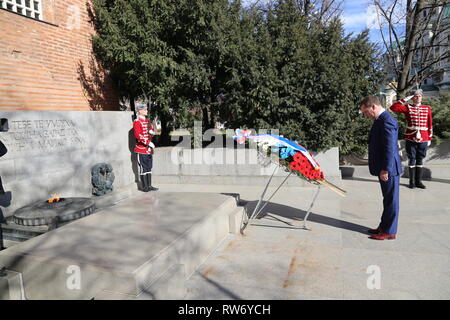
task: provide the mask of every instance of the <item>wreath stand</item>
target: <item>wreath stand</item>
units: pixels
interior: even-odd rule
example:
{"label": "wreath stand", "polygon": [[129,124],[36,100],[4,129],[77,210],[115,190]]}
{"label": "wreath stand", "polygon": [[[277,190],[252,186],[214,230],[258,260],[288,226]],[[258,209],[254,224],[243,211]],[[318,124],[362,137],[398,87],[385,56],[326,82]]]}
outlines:
{"label": "wreath stand", "polygon": [[[274,161],[271,157],[270,159],[270,163],[274,163],[276,165],[273,172],[268,181],[261,195],[257,204],[250,217],[244,216],[248,218],[244,220],[241,225],[240,233],[244,235],[244,231],[248,225],[252,224],[253,221],[256,220],[262,211],[281,188],[285,183],[291,176],[293,172],[291,169],[289,173],[278,187],[267,200],[263,201],[264,197],[271,182],[273,177],[280,167],[281,167],[279,163]],[[317,189],[314,195],[313,199],[303,220],[303,226],[295,229],[312,230],[307,227],[307,221],[309,214],[310,214],[319,193],[322,184],[316,181],[310,183],[313,183],[317,185]],[[259,155],[264,157],[261,153]]]}

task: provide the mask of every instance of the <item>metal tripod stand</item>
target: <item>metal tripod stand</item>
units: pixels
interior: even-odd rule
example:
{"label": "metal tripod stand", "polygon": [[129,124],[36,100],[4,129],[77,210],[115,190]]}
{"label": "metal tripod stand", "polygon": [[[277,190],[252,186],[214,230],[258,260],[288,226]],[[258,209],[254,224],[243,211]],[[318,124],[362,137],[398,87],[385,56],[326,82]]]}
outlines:
{"label": "metal tripod stand", "polygon": [[[271,182],[273,177],[280,167],[279,163],[273,161],[273,159],[269,162],[276,164],[275,168],[266,185],[256,206],[251,215],[247,220],[242,223],[240,231],[243,235],[245,228],[252,222],[250,221],[256,220],[259,215],[269,202],[275,195],[280,189],[292,174],[293,173],[292,169],[290,172],[284,179],[278,187],[267,200],[263,201],[264,197]],[[310,205],[306,214],[303,220],[303,226],[298,229],[311,230],[307,226],[307,220],[313,206],[316,200],[320,190],[321,184],[317,183],[313,183],[317,185],[317,190]]]}

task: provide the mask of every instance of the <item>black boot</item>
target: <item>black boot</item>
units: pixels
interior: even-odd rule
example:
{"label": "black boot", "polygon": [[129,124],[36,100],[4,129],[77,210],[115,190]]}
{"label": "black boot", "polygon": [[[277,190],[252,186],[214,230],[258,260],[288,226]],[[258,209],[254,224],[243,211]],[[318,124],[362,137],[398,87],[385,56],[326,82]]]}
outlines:
{"label": "black boot", "polygon": [[415,182],[415,186],[422,189],[426,189],[426,186],[422,184],[421,179],[422,181],[423,168],[421,167],[417,167],[416,165],[416,174],[415,178],[416,178]]}
{"label": "black boot", "polygon": [[416,188],[415,187],[415,167],[409,167],[409,185],[408,187],[412,189]]}
{"label": "black boot", "polygon": [[146,175],[146,176],[148,187],[148,191],[156,191],[160,189],[157,188],[152,186],[151,178],[151,174],[152,173]]}
{"label": "black boot", "polygon": [[148,192],[149,190],[149,186],[147,178],[147,175],[140,175],[140,179],[142,184],[142,189],[140,189],[144,192]]}

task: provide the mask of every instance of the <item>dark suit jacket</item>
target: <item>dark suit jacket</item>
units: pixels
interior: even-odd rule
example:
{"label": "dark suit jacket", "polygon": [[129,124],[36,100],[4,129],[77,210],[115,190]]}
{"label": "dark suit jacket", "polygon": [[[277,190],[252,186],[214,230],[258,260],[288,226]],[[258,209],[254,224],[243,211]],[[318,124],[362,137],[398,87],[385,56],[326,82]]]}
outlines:
{"label": "dark suit jacket", "polygon": [[0,157],[1,157],[7,153],[7,149],[5,145],[0,141]]}
{"label": "dark suit jacket", "polygon": [[386,110],[374,122],[369,135],[369,168],[371,175],[379,176],[381,170],[387,170],[390,176],[394,176],[399,175],[403,172],[398,147],[398,121]]}

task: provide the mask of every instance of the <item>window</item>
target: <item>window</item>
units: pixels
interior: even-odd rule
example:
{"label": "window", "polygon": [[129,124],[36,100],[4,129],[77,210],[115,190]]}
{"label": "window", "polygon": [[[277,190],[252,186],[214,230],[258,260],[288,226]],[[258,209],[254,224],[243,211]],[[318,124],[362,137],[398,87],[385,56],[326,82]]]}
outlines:
{"label": "window", "polygon": [[2,8],[7,10],[12,11],[25,16],[39,20],[43,20],[42,13],[42,0],[0,0]]}

